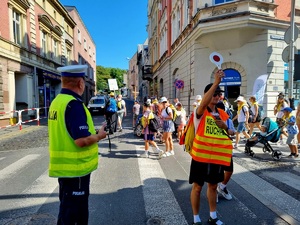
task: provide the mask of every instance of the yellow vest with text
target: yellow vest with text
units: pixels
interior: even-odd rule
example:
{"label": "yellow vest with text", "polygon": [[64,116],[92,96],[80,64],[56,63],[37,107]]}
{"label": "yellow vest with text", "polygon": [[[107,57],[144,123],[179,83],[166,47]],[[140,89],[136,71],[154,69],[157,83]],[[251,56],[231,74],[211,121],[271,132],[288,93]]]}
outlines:
{"label": "yellow vest with text", "polygon": [[[66,108],[69,102],[73,100],[76,100],[73,96],[65,94],[59,94],[53,101],[50,106],[48,118],[49,146],[50,161],[49,166],[49,177],[79,177],[84,176],[88,174],[97,169],[98,163],[98,145],[99,144],[95,143],[89,146],[84,147],[80,147],[76,145],[74,139],[70,135],[67,129],[65,122],[65,114]],[[91,115],[88,110],[82,102],[87,118],[88,129],[91,134],[95,134],[95,130]]]}
{"label": "yellow vest with text", "polygon": [[[194,160],[199,162],[216,164],[220,165],[229,166],[231,162],[232,152],[232,142],[229,137],[225,135],[223,130],[218,127],[215,123],[215,120],[211,113],[206,109],[201,119],[194,139],[192,148],[191,155]],[[218,109],[220,117],[225,122],[229,117],[225,111]]]}

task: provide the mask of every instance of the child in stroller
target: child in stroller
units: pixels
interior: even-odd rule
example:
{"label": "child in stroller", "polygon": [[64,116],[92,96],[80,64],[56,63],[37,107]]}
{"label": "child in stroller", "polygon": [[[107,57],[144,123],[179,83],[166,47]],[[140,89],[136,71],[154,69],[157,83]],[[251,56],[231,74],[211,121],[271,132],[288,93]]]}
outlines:
{"label": "child in stroller", "polygon": [[272,153],[272,158],[275,160],[279,160],[282,156],[282,155],[281,151],[277,150],[273,150],[273,149],[269,143],[269,141],[275,143],[279,140],[281,132],[281,129],[276,122],[271,120],[269,117],[265,117],[262,122],[261,128],[262,127],[260,132],[255,132],[247,141],[245,147],[245,153],[248,154],[253,157],[255,153],[251,150],[251,147],[255,146],[258,142],[264,145],[263,150],[263,152],[267,152]]}
{"label": "child in stroller", "polygon": [[256,133],[247,140],[250,142],[252,141],[257,143],[261,138],[266,136],[267,134],[267,127],[265,125],[261,125],[260,128],[260,132],[254,132]]}

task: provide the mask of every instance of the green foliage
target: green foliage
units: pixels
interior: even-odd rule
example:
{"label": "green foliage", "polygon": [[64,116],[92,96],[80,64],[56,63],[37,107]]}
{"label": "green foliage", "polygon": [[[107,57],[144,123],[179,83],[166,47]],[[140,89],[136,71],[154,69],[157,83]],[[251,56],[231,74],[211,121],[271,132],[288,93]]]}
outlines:
{"label": "green foliage", "polygon": [[109,89],[108,83],[108,79],[116,79],[119,88],[123,87],[123,74],[127,72],[127,71],[122,69],[116,68],[109,68],[101,66],[97,66],[96,69],[96,86],[98,91],[101,90]]}

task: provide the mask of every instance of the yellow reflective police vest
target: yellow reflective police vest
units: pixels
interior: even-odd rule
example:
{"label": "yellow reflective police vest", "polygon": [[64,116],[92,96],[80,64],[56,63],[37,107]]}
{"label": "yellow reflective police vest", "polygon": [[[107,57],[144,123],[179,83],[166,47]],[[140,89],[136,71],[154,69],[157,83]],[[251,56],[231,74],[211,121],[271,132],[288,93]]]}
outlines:
{"label": "yellow reflective police vest", "polygon": [[[191,153],[192,158],[196,161],[205,163],[209,163],[228,166],[230,165],[232,154],[232,142],[226,134],[224,134],[225,131],[221,129],[215,124],[215,120],[211,113],[206,109],[200,120],[199,126],[198,126],[195,138],[194,137],[193,145]],[[220,117],[225,122],[229,117],[225,111],[218,109]]]}
{"label": "yellow reflective police vest", "polygon": [[[73,139],[68,132],[65,122],[65,114],[66,108],[68,104],[71,100],[76,100],[73,96],[65,94],[59,94],[53,101],[50,106],[48,118],[49,146],[50,161],[49,166],[49,177],[80,177],[86,175],[90,173],[96,169],[98,165],[98,145],[99,144],[95,143],[89,146],[84,147],[80,147],[76,145]],[[87,119],[88,129],[91,134],[95,134],[95,129],[93,123],[92,118],[87,108],[83,105],[86,113]]]}

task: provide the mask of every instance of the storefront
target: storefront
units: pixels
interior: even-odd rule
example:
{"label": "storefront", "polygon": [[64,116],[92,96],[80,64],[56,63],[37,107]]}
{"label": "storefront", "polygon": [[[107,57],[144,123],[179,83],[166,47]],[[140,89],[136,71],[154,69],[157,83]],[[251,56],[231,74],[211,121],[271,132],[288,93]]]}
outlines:
{"label": "storefront", "polygon": [[38,79],[38,97],[39,102],[40,114],[42,116],[47,116],[47,112],[52,101],[55,97],[57,94],[57,90],[60,89],[61,80],[61,76],[58,74],[48,71],[41,69],[37,69]]}

